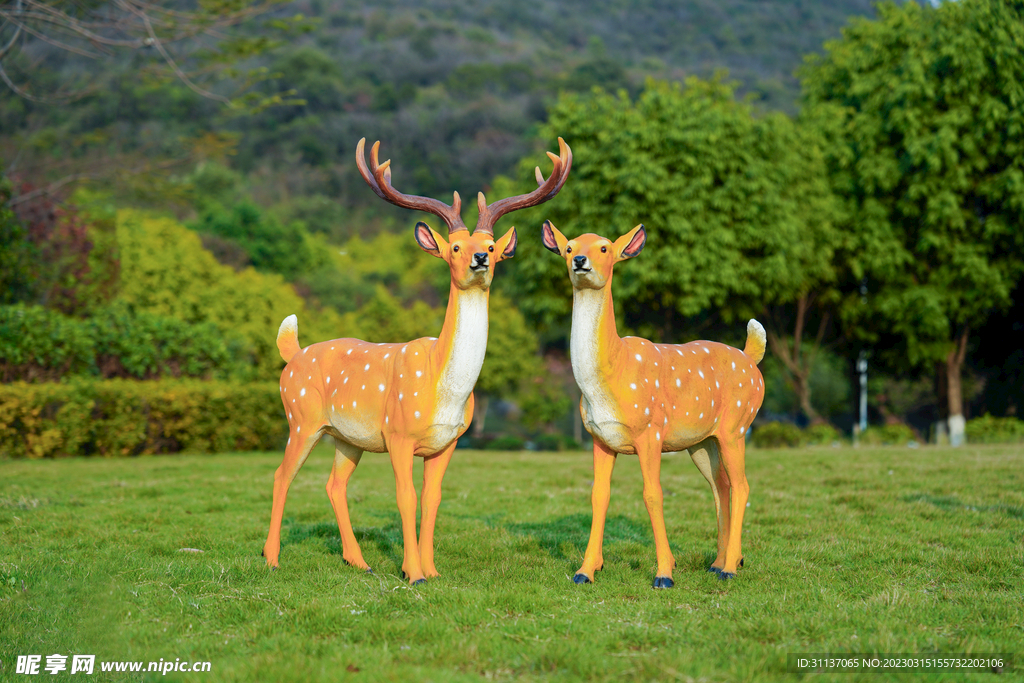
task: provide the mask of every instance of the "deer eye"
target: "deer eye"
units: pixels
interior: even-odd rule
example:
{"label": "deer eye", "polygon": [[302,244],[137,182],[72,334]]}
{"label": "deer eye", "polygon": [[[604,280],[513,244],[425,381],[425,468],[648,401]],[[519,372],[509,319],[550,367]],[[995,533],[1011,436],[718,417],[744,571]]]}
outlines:
{"label": "deer eye", "polygon": [[453,252],[458,252],[459,250],[459,246],[457,245],[456,244],[453,248]]}
{"label": "deer eye", "polygon": [[572,248],[571,247],[567,247],[566,251],[567,253],[571,253],[572,252]]}
{"label": "deer eye", "polygon": [[606,253],[607,251],[607,247],[603,246],[602,245],[601,251],[602,253]]}
{"label": "deer eye", "polygon": [[489,247],[489,251],[492,252],[494,251],[494,249],[493,245]]}

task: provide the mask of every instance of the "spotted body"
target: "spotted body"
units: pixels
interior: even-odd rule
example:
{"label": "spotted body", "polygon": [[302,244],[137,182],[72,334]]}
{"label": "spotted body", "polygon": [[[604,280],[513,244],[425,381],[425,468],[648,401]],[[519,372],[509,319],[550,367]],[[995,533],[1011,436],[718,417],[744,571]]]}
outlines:
{"label": "spotted body", "polygon": [[[495,240],[492,226],[503,214],[553,198],[564,183],[571,165],[571,151],[560,138],[560,157],[549,153],[555,168],[547,180],[537,170],[539,188],[530,194],[507,198],[488,205],[482,193],[478,196],[479,219],[472,235],[461,220],[458,192],[450,206],[434,199],[404,195],[391,186],[390,162],[377,163],[378,142],[371,150],[371,166],[367,167],[362,140],[357,147],[356,161],[363,178],[380,197],[399,206],[434,213],[448,225],[448,241],[421,221],[413,233],[422,250],[447,262],[451,276],[448,304],[440,336],[399,343],[379,344],[353,339],[339,339],[300,347],[295,315],[284,319],[276,342],[286,365],[281,376],[280,394],[290,429],[284,458],[275,475],[270,528],[263,552],[269,567],[279,566],[281,524],[288,488],[312,449],[325,434],[334,438],[337,453],[326,489],[337,519],[345,562],[369,571],[353,532],[347,504],[347,484],[364,452],[388,452],[393,466],[403,537],[403,572],[412,584],[438,575],[433,558],[433,534],[443,478],[458,439],[467,429],[474,411],[473,389],[482,369],[487,344],[489,291],[496,263],[514,255],[517,243],[515,228]],[[421,516],[418,536],[416,525],[417,495],[412,479],[413,458],[424,459]]]}
{"label": "spotted body", "polygon": [[740,560],[740,531],[749,488],[744,474],[744,438],[764,399],[764,382],[757,365],[765,351],[765,332],[755,320],[748,322],[748,341],[743,351],[717,342],[697,341],[684,344],[658,344],[636,337],[618,337],[611,288],[613,266],[618,262],[638,255],[647,240],[642,225],[615,241],[588,233],[570,241],[549,223],[544,223],[544,246],[566,259],[574,294],[570,349],[574,376],[581,391],[581,414],[585,428],[593,436],[595,478],[592,502],[594,514],[590,542],[581,568],[574,579],[579,583],[594,581],[594,572],[603,565],[603,528],[610,492],[610,480],[616,454],[638,455],[644,480],[644,496],[653,526],[659,563],[654,587],[671,587],[674,563],[664,526],[660,470],[661,453],[687,450],[713,490],[719,524],[718,555],[711,568],[726,578],[733,576]]}

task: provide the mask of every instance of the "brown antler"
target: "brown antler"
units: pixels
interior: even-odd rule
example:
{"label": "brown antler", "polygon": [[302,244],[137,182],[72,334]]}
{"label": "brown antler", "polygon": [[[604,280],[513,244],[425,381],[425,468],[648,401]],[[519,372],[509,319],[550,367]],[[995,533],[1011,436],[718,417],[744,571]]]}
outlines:
{"label": "brown antler", "polygon": [[364,147],[366,138],[361,138],[357,146],[356,162],[362,177],[379,197],[397,206],[431,213],[442,219],[447,225],[450,233],[467,229],[461,217],[461,200],[458,192],[453,192],[453,204],[450,206],[438,200],[426,197],[406,195],[394,189],[391,183],[390,159],[379,165],[378,158],[379,141],[375,142],[371,149],[370,169],[366,166]]}
{"label": "brown antler", "polygon": [[478,195],[479,220],[474,232],[482,232],[493,235],[493,228],[498,219],[509,212],[543,203],[556,195],[568,177],[572,162],[572,151],[560,136],[559,139],[560,156],[547,152],[554,165],[553,171],[546,181],[538,166],[535,171],[539,188],[531,193],[502,199],[489,206],[482,191]]}

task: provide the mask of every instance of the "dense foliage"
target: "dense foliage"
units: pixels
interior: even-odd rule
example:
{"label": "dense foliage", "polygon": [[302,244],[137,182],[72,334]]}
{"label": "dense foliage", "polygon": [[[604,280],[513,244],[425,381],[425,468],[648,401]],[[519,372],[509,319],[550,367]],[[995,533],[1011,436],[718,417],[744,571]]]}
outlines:
{"label": "dense foliage", "polygon": [[[266,94],[295,89],[293,106],[261,108],[239,118],[179,82],[139,79],[126,62],[95,74],[106,86],[62,108],[0,96],[0,152],[11,161],[0,186],[0,364],[4,380],[44,381],[86,377],[275,379],[282,365],[274,341],[282,318],[297,314],[301,344],[345,336],[383,342],[437,335],[444,317],[450,279],[443,262],[424,255],[409,230],[418,217],[381,202],[357,175],[351,156],[359,137],[379,138],[401,191],[448,198],[458,188],[471,226],[477,188],[492,200],[535,188],[533,167],[551,168],[542,152],[564,135],[576,158],[569,181],[553,201],[513,216],[520,235],[517,258],[498,266],[492,295],[488,353],[478,386],[476,442],[487,443],[499,434],[482,434],[487,406],[515,443],[582,435],[567,356],[571,290],[562,261],[540,247],[539,226],[549,218],[568,236],[593,231],[613,238],[644,222],[650,248],[616,270],[615,298],[621,333],[679,342],[701,337],[743,346],[746,318],[758,318],[768,330],[764,417],[809,422],[826,443],[834,426],[852,426],[854,359],[869,357],[872,430],[864,439],[923,438],[946,416],[1012,415],[1023,408],[1018,360],[991,342],[1019,332],[1024,291],[1024,11],[1016,0],[882,4],[877,20],[857,19],[804,66],[799,114],[791,114],[795,83],[780,71],[786,59],[817,49],[843,11],[869,12],[860,2],[813,8],[790,2],[620,6],[613,3],[540,2],[510,10],[491,4],[394,0],[375,6],[300,0],[292,8],[320,20],[310,36],[265,52]],[[65,202],[53,189],[81,174],[94,183]],[[39,46],[39,78],[68,65]],[[757,438],[771,443],[797,439],[788,426],[774,426]],[[769,49],[753,25],[780,32]],[[733,78],[716,73],[711,63],[733,67]]]}

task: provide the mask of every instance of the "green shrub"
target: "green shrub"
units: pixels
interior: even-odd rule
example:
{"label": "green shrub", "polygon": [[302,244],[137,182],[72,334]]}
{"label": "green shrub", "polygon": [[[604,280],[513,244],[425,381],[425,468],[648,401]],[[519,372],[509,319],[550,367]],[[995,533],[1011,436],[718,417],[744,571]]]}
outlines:
{"label": "green shrub", "polygon": [[987,414],[985,416],[968,421],[966,425],[966,435],[968,443],[1013,443],[1024,442],[1024,421],[1011,417],[997,418]]}
{"label": "green shrub", "polygon": [[859,442],[868,445],[906,445],[912,441],[917,441],[918,439],[912,429],[906,425],[900,424],[891,424],[882,426],[869,426],[859,437]]}
{"label": "green shrub", "polygon": [[842,434],[834,427],[826,422],[809,426],[803,432],[806,445],[832,445],[833,443],[842,441]]}
{"label": "green shrub", "polygon": [[40,307],[18,304],[0,307],[0,381],[9,382],[18,379],[40,381],[55,380],[65,375],[89,373],[95,370],[95,341],[79,320]]}
{"label": "green shrub", "polygon": [[805,442],[805,435],[795,424],[782,422],[771,422],[756,427],[751,436],[751,440],[756,447],[763,448],[798,447]]}
{"label": "green shrub", "polygon": [[211,323],[189,323],[170,317],[134,311],[122,301],[97,310],[92,318],[79,319],[37,306],[0,306],[0,379],[5,382],[18,381],[52,381],[78,375],[148,379],[161,377],[248,378],[255,372],[247,341],[239,335],[221,331]]}
{"label": "green shrub", "polygon": [[524,440],[518,437],[510,435],[497,437],[486,445],[486,450],[511,451],[516,451],[523,450],[525,444]]}
{"label": "green shrub", "polygon": [[269,382],[254,383],[206,382],[195,380],[169,380],[142,382],[127,380],[92,381],[76,379],[65,383],[30,384],[22,382],[0,385],[0,458],[32,458],[95,455],[106,457],[179,452],[207,453],[243,450],[269,450],[282,448],[287,437],[287,425],[281,405],[278,384]]}

